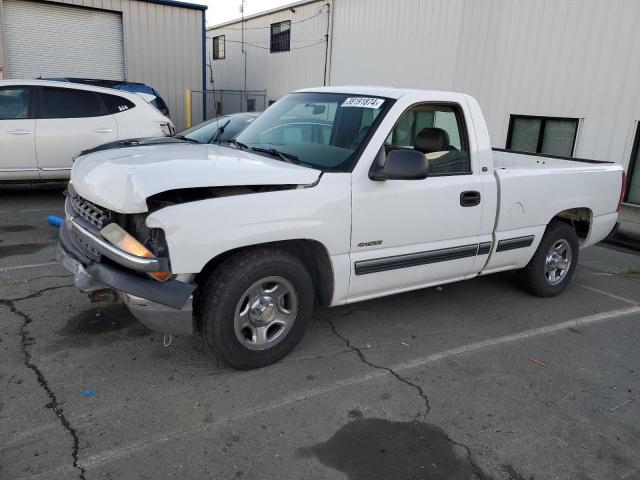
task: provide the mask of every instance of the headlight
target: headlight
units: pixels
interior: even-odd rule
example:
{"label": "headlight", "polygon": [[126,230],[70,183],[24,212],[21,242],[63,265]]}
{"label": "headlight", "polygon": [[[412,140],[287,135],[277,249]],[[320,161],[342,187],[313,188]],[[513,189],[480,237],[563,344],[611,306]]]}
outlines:
{"label": "headlight", "polygon": [[[110,223],[100,231],[101,236],[115,246],[125,252],[139,257],[152,258],[156,258],[153,253],[116,223]],[[167,281],[171,276],[171,272],[162,271],[156,272],[148,272],[148,275],[159,281]]]}

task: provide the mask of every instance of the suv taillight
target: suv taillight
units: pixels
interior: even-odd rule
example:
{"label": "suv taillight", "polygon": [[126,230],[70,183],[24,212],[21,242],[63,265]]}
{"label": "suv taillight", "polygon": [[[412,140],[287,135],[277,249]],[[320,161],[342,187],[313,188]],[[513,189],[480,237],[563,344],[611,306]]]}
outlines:
{"label": "suv taillight", "polygon": [[622,170],[622,183],[619,202],[617,209],[618,212],[620,209],[626,193],[626,174],[624,170]]}

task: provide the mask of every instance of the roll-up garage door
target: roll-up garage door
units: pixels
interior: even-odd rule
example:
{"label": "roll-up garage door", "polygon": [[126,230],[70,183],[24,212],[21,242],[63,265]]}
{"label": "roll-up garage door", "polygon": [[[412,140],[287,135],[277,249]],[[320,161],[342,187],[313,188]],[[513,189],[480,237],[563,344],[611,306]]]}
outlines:
{"label": "roll-up garage door", "polygon": [[18,0],[3,0],[3,16],[4,36],[7,53],[7,73],[9,78],[66,77],[75,77],[120,80],[124,80],[124,58],[122,16],[117,12],[77,7],[45,2]]}

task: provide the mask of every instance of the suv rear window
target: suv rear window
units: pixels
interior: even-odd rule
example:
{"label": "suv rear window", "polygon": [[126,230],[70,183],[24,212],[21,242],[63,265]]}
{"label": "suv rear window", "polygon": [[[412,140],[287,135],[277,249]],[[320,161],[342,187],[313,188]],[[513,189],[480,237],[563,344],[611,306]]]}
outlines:
{"label": "suv rear window", "polygon": [[104,94],[100,94],[101,97],[109,114],[116,114],[134,108],[135,104],[127,99],[116,95]]}
{"label": "suv rear window", "polygon": [[89,91],[66,88],[44,87],[42,90],[43,94],[42,101],[42,109],[40,118],[50,119],[61,118],[74,118],[95,117],[104,115],[98,94],[94,92]]}

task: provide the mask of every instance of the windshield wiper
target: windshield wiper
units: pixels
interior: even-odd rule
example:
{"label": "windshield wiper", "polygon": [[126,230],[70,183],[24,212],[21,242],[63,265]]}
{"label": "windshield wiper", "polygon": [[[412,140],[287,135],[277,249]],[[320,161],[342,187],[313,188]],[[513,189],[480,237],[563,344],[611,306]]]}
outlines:
{"label": "windshield wiper", "polygon": [[228,126],[232,119],[228,119],[223,125],[218,127],[218,131],[211,143],[216,143],[221,144],[221,136],[222,136],[224,132],[226,127]]}
{"label": "windshield wiper", "polygon": [[266,153],[278,157],[284,161],[293,164],[300,159],[295,155],[283,152],[280,151],[274,148],[268,148],[252,147],[252,151]]}
{"label": "windshield wiper", "polygon": [[238,140],[232,139],[227,142],[232,145],[233,145],[242,150],[248,150],[249,147],[245,144],[237,141]]}
{"label": "windshield wiper", "polygon": [[186,137],[182,135],[177,135],[178,134],[174,135],[174,139],[175,138],[192,143],[202,143],[194,139]]}

